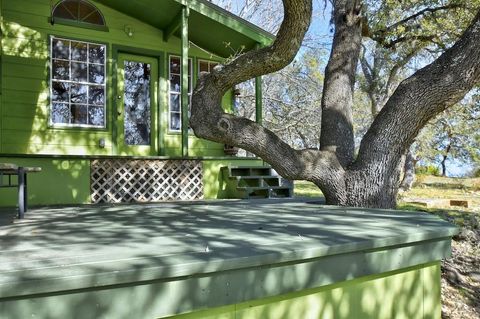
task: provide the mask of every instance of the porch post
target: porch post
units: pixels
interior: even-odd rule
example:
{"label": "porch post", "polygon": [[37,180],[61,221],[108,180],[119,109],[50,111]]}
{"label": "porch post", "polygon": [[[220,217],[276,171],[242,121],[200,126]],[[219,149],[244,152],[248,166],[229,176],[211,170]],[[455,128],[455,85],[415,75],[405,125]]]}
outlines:
{"label": "porch post", "polygon": [[256,123],[261,124],[263,119],[262,116],[262,108],[263,110],[262,101],[262,96],[263,98],[262,89],[262,77],[260,76],[255,78],[255,97],[256,117]]}
{"label": "porch post", "polygon": [[182,157],[188,157],[188,141],[189,123],[188,108],[189,102],[188,91],[188,74],[189,68],[188,63],[189,45],[188,26],[189,8],[185,6],[182,8],[181,31],[181,46],[182,44],[181,53],[181,112],[182,120],[181,118],[182,146]]}
{"label": "porch post", "polygon": [[[255,105],[256,113],[255,111],[256,117],[256,123],[260,124],[261,125],[263,120],[262,111],[263,108],[262,103],[263,94],[262,91],[262,78],[263,77],[259,76],[255,78]],[[256,49],[260,49],[262,45],[258,44],[257,43]]]}

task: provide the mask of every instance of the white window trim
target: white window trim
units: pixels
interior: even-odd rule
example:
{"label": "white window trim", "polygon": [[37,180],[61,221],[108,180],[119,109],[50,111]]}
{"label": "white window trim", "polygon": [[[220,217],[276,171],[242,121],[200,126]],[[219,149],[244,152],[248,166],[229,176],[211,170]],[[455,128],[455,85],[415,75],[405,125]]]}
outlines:
{"label": "white window trim", "polygon": [[197,66],[197,77],[200,73],[200,64],[201,62],[206,63],[208,63],[208,67],[209,71],[207,72],[211,72],[212,64],[220,65],[220,62],[211,60],[202,59],[198,59]]}
{"label": "white window trim", "polygon": [[[172,91],[171,89],[171,85],[170,81],[172,73],[171,73],[171,58],[177,58],[181,60],[181,56],[170,55],[168,61],[168,132],[173,133],[180,133],[182,125],[183,125],[182,121],[182,117],[181,100],[180,103],[180,112],[172,111],[171,104],[171,94],[177,95],[181,96],[181,85],[180,88],[180,92]],[[180,129],[176,130],[171,128],[171,114],[173,113],[180,114]],[[190,89],[188,93],[189,101],[189,108],[190,108],[193,89],[193,59],[189,57],[188,59],[191,63],[190,64],[190,72],[191,82]],[[173,73],[175,75],[179,75],[181,80],[182,74]],[[180,68],[181,70],[181,65]]]}
{"label": "white window trim", "polygon": [[[107,78],[107,45],[99,43],[77,40],[54,36],[50,36],[50,45],[49,52],[50,56],[49,85],[49,101],[50,99],[48,117],[49,127],[56,128],[85,128],[104,129],[106,128],[107,114],[106,106],[107,96],[106,86]],[[79,84],[97,86],[102,86],[104,90],[104,98],[103,109],[104,111],[103,124],[101,125],[78,124],[72,123],[52,123],[52,111],[54,102],[52,98],[53,94],[53,81],[62,82],[72,84]],[[55,60],[82,63],[87,63],[87,80],[89,73],[89,64],[104,66],[104,83],[102,84],[86,82],[81,82],[69,80],[57,80],[53,79],[53,43],[54,39],[66,41],[69,41],[69,53],[71,59],[71,42],[83,43],[87,44],[87,62],[68,59],[59,59],[55,58]],[[104,57],[104,63],[94,63],[89,61],[88,45],[91,44],[104,47],[105,56]],[[101,105],[88,104],[88,91],[87,89],[87,103],[77,103],[81,105],[87,105],[87,118],[88,116],[88,106],[103,106]],[[69,102],[55,102],[57,103],[69,105],[71,111],[72,101],[69,93]],[[69,77],[71,74],[71,66],[70,64],[69,73]],[[71,122],[71,114],[69,119]]]}

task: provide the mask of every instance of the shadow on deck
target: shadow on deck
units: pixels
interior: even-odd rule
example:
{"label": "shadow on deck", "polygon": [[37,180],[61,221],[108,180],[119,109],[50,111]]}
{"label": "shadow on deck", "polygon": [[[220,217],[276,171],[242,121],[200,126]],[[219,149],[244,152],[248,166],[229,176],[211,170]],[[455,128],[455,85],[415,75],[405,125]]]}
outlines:
{"label": "shadow on deck", "polygon": [[[362,289],[344,289],[339,299],[327,291],[329,302],[315,308],[318,315],[338,308],[339,318],[348,318],[354,310],[361,317],[379,317],[385,294],[395,286],[391,293],[400,294],[392,299],[388,314],[400,312],[411,319],[418,312],[419,302],[412,294],[423,294],[423,286],[416,283],[426,278],[422,269],[448,255],[450,238],[456,231],[454,227],[429,214],[384,210],[369,210],[328,207],[291,200],[259,200],[249,201],[194,202],[38,208],[30,211],[25,219],[12,221],[12,213],[2,212],[0,234],[0,313],[16,314],[11,318],[51,317],[53,313],[82,318],[109,316],[121,318],[144,318],[163,317],[205,309],[225,307],[224,313],[235,313],[246,302],[261,299],[270,304],[274,298],[285,300],[318,293],[347,282],[349,287],[356,279],[361,285],[373,279],[408,272],[408,277],[364,286],[374,298],[365,304],[362,300]],[[257,318],[305,318],[307,309],[292,317],[290,307],[285,307],[283,314],[276,307],[262,310]],[[394,299],[402,297],[403,304]]]}

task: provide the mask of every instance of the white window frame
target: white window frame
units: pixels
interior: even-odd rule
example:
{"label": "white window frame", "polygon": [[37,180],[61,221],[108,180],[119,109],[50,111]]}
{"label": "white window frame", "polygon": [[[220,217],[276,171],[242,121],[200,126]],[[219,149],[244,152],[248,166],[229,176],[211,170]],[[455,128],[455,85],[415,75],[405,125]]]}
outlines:
{"label": "white window frame", "polygon": [[200,64],[201,62],[206,63],[208,63],[208,73],[210,73],[212,69],[212,64],[218,65],[221,63],[217,61],[215,61],[202,59],[198,59],[197,68],[198,77],[200,74]]}
{"label": "white window frame", "polygon": [[[49,96],[50,100],[49,111],[49,126],[56,128],[58,127],[63,128],[89,128],[104,129],[106,128],[107,114],[106,106],[107,96],[106,86],[107,78],[107,45],[100,43],[90,42],[54,36],[50,36],[50,60],[49,75],[50,79],[49,84]],[[103,105],[93,104],[89,104],[89,91],[87,88],[87,99],[86,103],[81,103],[81,105],[87,105],[87,120],[88,118],[88,110],[90,106],[103,107],[103,121],[102,125],[80,124],[72,123],[71,109],[73,104],[78,104],[71,102],[71,95],[69,92],[68,102],[59,102],[53,101],[53,81],[60,82],[69,83],[70,85],[77,84],[91,86],[102,86],[104,91],[104,98]],[[54,60],[69,62],[69,77],[71,77],[71,62],[82,63],[87,63],[87,82],[83,82],[70,80],[61,80],[53,79],[53,64]],[[68,105],[70,110],[69,123],[53,123],[53,103],[59,103]],[[53,58],[53,40],[69,41],[69,59],[63,59]],[[89,71],[90,64],[103,66],[104,72],[104,80],[103,84],[88,82]],[[82,43],[87,44],[87,61],[82,61],[72,60],[72,42]],[[104,60],[103,64],[90,62],[89,47],[90,44],[97,46],[104,46]]]}
{"label": "white window frame", "polygon": [[[170,55],[168,61],[168,106],[169,104],[168,113],[168,131],[175,133],[180,133],[183,124],[182,121],[182,116],[181,95],[181,88],[182,74],[174,73],[171,72],[171,62],[172,58],[176,58],[181,60],[181,56]],[[193,59],[189,57],[188,59],[190,63],[189,71],[190,83],[191,83],[189,92],[188,93],[189,102],[188,107],[190,113],[191,100],[193,89]],[[170,80],[172,74],[180,76],[180,92],[172,91],[171,86]],[[171,102],[171,95],[178,95],[180,98],[180,107],[179,111],[172,111]],[[171,122],[172,116],[170,114],[175,113],[180,115],[180,127],[178,130],[172,129]],[[180,73],[182,72],[180,64]]]}

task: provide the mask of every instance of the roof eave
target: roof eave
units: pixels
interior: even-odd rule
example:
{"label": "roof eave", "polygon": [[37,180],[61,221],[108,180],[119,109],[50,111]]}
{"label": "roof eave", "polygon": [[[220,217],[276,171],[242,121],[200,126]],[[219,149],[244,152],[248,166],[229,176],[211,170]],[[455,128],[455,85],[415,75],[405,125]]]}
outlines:
{"label": "roof eave", "polygon": [[236,15],[206,0],[173,0],[179,3],[186,6],[192,10],[196,11],[205,16],[213,20],[217,21],[238,32],[248,37],[262,45],[270,45],[275,39],[275,35]]}

